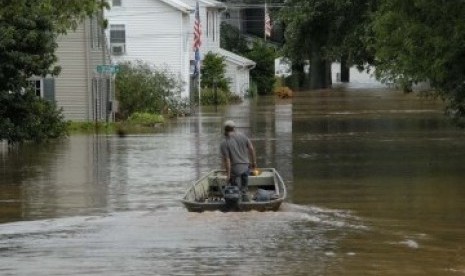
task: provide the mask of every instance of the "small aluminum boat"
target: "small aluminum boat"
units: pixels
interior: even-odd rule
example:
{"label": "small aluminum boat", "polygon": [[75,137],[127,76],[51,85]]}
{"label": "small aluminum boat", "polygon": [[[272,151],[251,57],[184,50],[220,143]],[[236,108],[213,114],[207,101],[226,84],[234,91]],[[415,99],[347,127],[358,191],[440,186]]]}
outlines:
{"label": "small aluminum boat", "polygon": [[228,196],[230,186],[226,181],[225,171],[221,170],[214,170],[208,173],[191,185],[181,201],[188,210],[192,212],[215,211],[249,211],[253,210],[260,211],[277,211],[287,195],[285,184],[278,172],[273,168],[260,168],[258,175],[250,175],[248,179],[248,191],[247,196],[248,200],[242,200],[242,196],[236,201],[231,201]]}

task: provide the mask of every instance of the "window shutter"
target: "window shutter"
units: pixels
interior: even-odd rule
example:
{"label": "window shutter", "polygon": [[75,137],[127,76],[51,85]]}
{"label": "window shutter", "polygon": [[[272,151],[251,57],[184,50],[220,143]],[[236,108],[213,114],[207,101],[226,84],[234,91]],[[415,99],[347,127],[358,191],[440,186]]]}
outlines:
{"label": "window shutter", "polygon": [[55,101],[55,79],[53,78],[47,78],[43,79],[43,98],[46,100],[53,102]]}

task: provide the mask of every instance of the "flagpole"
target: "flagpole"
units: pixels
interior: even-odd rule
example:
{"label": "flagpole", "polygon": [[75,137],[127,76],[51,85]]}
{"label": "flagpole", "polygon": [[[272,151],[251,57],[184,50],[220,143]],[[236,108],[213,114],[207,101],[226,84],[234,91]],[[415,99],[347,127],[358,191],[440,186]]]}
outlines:
{"label": "flagpole", "polygon": [[197,76],[198,80],[197,89],[198,87],[198,99],[199,109],[200,111],[201,99],[201,89],[200,85],[201,79],[201,68],[200,64],[201,60],[200,54],[201,40],[202,31],[201,29],[200,14],[199,7],[199,3],[197,0],[195,10],[194,35],[194,39],[195,65],[195,72]]}
{"label": "flagpole", "polygon": [[201,81],[201,72],[200,67],[199,65],[198,78],[198,93],[199,105],[199,109],[200,111],[201,99],[201,85],[200,87]]}
{"label": "flagpole", "polygon": [[267,6],[267,1],[265,0],[264,9],[264,21],[265,19],[264,25],[265,29],[264,34],[264,41],[266,42],[267,37],[266,22]]}

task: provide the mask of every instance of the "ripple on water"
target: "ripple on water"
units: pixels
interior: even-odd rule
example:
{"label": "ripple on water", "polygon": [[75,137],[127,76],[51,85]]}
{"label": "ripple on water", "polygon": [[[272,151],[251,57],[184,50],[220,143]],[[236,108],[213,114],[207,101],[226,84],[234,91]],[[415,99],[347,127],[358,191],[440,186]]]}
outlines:
{"label": "ripple on water", "polygon": [[[306,263],[310,260],[316,264],[315,270],[322,269],[315,260],[323,260],[334,257],[333,252],[338,238],[333,236],[335,229],[342,234],[347,231],[354,231],[354,225],[361,225],[361,220],[341,211],[285,203],[279,212],[261,212],[229,213],[215,212],[191,213],[179,206],[160,206],[147,211],[120,212],[105,216],[60,218],[41,221],[32,221],[3,224],[0,230],[0,250],[5,252],[0,261],[0,267],[11,270],[18,274],[25,274],[37,270],[35,263],[40,262],[44,272],[34,275],[71,274],[93,273],[103,275],[121,275],[137,273],[142,274],[157,271],[156,275],[179,274],[221,274],[228,270],[230,275],[243,275],[251,272],[255,275],[292,275],[287,261]],[[305,272],[304,266],[296,266],[294,270]],[[27,255],[27,261],[16,262]],[[328,237],[330,230],[332,235]]]}

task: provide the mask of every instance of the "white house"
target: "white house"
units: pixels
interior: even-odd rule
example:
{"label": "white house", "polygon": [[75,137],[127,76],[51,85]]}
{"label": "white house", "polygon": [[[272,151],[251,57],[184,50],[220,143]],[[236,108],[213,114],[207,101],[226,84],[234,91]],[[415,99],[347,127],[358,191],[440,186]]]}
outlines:
{"label": "white house", "polygon": [[[194,34],[195,8],[197,0],[112,0],[110,10],[105,13],[109,24],[107,35],[109,39],[113,64],[125,61],[142,61],[160,68],[165,68],[176,74],[178,74],[185,84],[182,96],[187,98],[190,94],[190,84],[192,80],[192,70],[194,62],[193,41]],[[239,94],[243,93],[250,87],[249,72],[255,66],[254,62],[220,48],[220,24],[221,14],[225,9],[225,5],[221,2],[210,0],[198,0],[202,33],[201,58],[210,51],[225,57],[226,65],[226,76],[230,78],[230,88],[232,92]]]}

